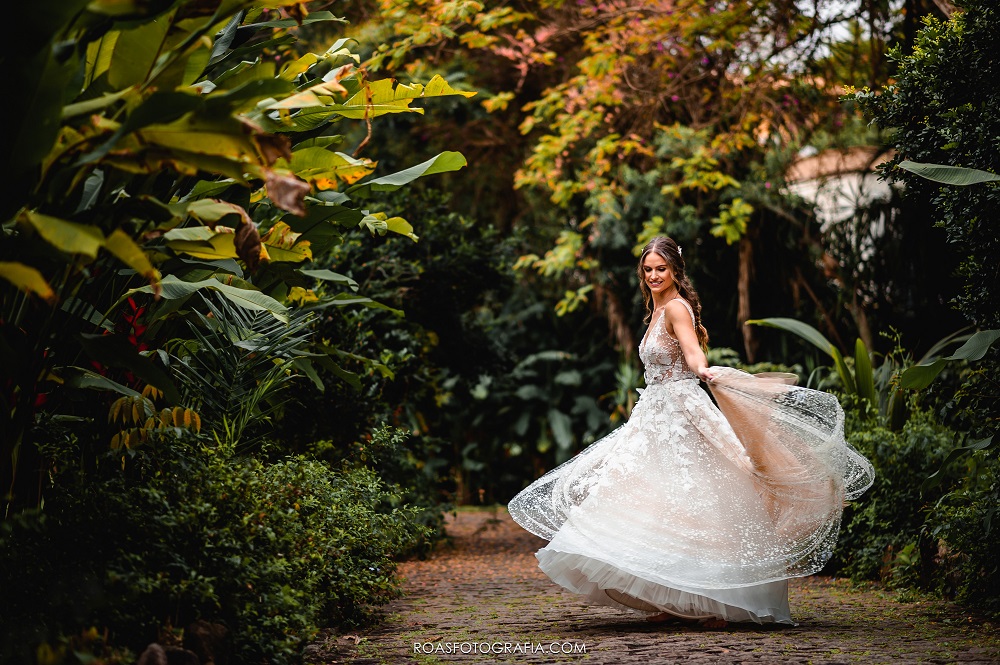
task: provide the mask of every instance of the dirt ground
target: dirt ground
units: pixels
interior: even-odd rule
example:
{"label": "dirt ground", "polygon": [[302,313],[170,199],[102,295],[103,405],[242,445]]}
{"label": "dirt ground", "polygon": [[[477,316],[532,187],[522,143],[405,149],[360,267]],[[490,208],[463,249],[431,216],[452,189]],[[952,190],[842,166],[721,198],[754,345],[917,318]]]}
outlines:
{"label": "dirt ground", "polygon": [[895,592],[877,589],[857,589],[845,580],[815,576],[790,582],[790,602],[796,627],[732,624],[721,631],[673,624],[649,624],[641,616],[583,602],[579,597],[555,585],[538,570],[534,553],[545,542],[521,530],[502,509],[495,511],[463,511],[449,518],[450,542],[427,559],[401,563],[405,596],[385,607],[385,621],[357,635],[327,634],[307,649],[308,662],[365,665],[465,662],[592,663],[1000,663],[1000,632],[997,627],[947,602],[929,599],[903,601]]}

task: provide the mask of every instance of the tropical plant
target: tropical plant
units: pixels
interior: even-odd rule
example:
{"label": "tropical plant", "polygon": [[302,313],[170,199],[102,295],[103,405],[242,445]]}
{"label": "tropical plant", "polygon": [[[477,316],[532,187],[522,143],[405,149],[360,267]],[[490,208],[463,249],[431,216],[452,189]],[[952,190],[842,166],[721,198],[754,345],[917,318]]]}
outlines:
{"label": "tropical plant", "polygon": [[[39,411],[76,408],[67,391],[97,389],[134,397],[141,382],[158,388],[169,406],[181,404],[182,395],[157,353],[175,323],[197,307],[196,292],[215,291],[235,306],[289,322],[289,306],[306,304],[312,309],[378,304],[353,292],[351,280],[313,264],[313,255],[341,241],[344,230],[361,226],[373,234],[400,233],[415,238],[412,227],[403,219],[372,208],[381,192],[393,191],[422,176],[460,169],[466,162],[460,154],[447,151],[397,173],[377,176],[375,162],[360,155],[379,116],[423,111],[412,103],[432,97],[474,94],[455,90],[440,77],[404,86],[389,79],[371,80],[342,38],[321,53],[297,54],[290,50],[297,24],[340,21],[327,11],[309,13],[300,0],[125,2],[75,0],[48,4],[32,27],[32,46],[2,63],[25,88],[12,107],[17,128],[0,158],[15,189],[2,201],[4,243],[0,249],[0,353],[10,378],[3,388],[0,423],[5,435],[0,454],[0,476],[7,508],[38,503],[36,474],[45,474],[33,431]],[[293,367],[307,374],[318,355],[298,354]],[[338,363],[335,343],[312,349]],[[353,155],[337,150],[355,141]],[[339,369],[342,379],[357,381],[352,373]],[[287,5],[284,17],[272,10]]]}
{"label": "tropical plant", "polygon": [[170,365],[181,391],[183,403],[191,405],[205,422],[206,430],[219,445],[245,453],[261,441],[268,432],[260,427],[281,409],[285,386],[297,376],[292,372],[296,362],[310,356],[307,346],[310,336],[311,316],[301,309],[293,310],[288,323],[277,320],[267,313],[248,310],[232,305],[225,297],[215,301],[203,296],[208,315],[195,310],[188,325],[192,339],[183,338],[172,340],[165,345]]}
{"label": "tropical plant", "polygon": [[[888,419],[889,426],[894,431],[899,429],[908,417],[904,390],[923,390],[943,370],[948,361],[974,361],[982,359],[994,341],[1000,338],[1000,330],[979,331],[973,334],[954,333],[934,344],[918,362],[914,363],[900,346],[898,338],[896,351],[885,356],[884,361],[877,369],[873,369],[873,355],[860,338],[856,340],[852,371],[838,348],[812,326],[797,320],[784,318],[770,318],[747,321],[747,325],[760,325],[780,329],[797,335],[828,355],[832,359],[844,393],[858,398],[857,404],[863,415],[867,415],[870,409]],[[939,355],[948,345],[964,342],[953,354],[943,357]]]}
{"label": "tropical plant", "polygon": [[959,186],[967,186],[987,182],[993,182],[1000,181],[1000,175],[981,170],[949,165],[920,163],[907,160],[903,160],[898,164],[899,168],[909,171],[925,179],[944,184]]}
{"label": "tropical plant", "polygon": [[[888,53],[898,70],[891,86],[853,91],[849,96],[877,126],[892,130],[890,144],[897,156],[881,167],[885,178],[904,183],[907,195],[930,211],[933,223],[945,231],[947,243],[938,248],[942,257],[953,256],[958,262],[959,287],[949,295],[952,304],[969,322],[982,329],[1000,329],[1000,265],[996,260],[1000,239],[996,223],[1000,202],[995,173],[1000,172],[1000,156],[994,146],[1000,134],[1000,118],[995,111],[1000,100],[1000,84],[997,79],[998,55],[995,47],[1000,23],[1000,8],[987,0],[960,0],[949,20],[925,19],[911,52],[897,47]],[[962,561],[964,598],[996,609],[1000,575],[994,554],[997,535],[992,519],[1000,502],[996,429],[1000,414],[1000,353],[995,347],[984,354],[953,393],[942,397],[943,409],[974,441],[961,452],[967,465],[962,485],[953,489],[941,503],[934,529],[959,549],[954,555]],[[936,375],[933,363],[911,375],[921,382]],[[939,270],[946,260],[929,263],[929,270]]]}

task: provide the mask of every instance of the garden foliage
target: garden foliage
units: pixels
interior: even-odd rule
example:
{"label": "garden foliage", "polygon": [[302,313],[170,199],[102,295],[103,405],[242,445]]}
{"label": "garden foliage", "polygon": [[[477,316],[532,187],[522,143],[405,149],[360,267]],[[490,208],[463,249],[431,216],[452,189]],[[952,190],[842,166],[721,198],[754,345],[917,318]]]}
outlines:
{"label": "garden foliage", "polygon": [[[1000,328],[1000,266],[996,259],[1000,238],[996,223],[1000,209],[1000,187],[982,180],[964,187],[942,185],[895,166],[905,161],[963,167],[996,173],[1000,168],[1000,157],[994,147],[1000,138],[1000,122],[995,111],[1000,95],[996,42],[1000,34],[1000,12],[994,3],[981,0],[958,1],[959,10],[946,22],[927,18],[910,54],[897,49],[889,54],[899,70],[894,83],[878,91],[864,89],[850,95],[879,126],[895,129],[891,139],[898,156],[882,168],[885,177],[904,182],[912,197],[929,202],[937,225],[947,233],[949,244],[941,249],[942,254],[953,252],[960,258],[961,292],[954,294],[953,304],[976,327]],[[965,454],[966,474],[930,509],[926,527],[952,550],[962,572],[959,596],[997,608],[996,589],[1000,588],[1000,570],[995,557],[1000,541],[994,518],[1000,501],[996,431],[1000,413],[1000,351],[995,347],[967,374],[954,394],[940,394],[936,403],[958,429],[972,433]],[[929,271],[940,267],[930,263]]]}
{"label": "garden foliage", "polygon": [[422,112],[421,99],[465,96],[439,77],[406,84],[370,77],[345,38],[333,39],[315,54],[292,49],[299,26],[344,21],[297,0],[181,0],[153,2],[62,0],[38,5],[27,22],[25,48],[5,50],[0,64],[22,91],[9,106],[15,127],[5,134],[0,158],[9,187],[0,206],[0,352],[5,374],[0,390],[0,487],[2,491],[2,653],[16,662],[44,652],[54,661],[134,650],[198,617],[224,623],[232,634],[239,662],[287,661],[323,623],[353,621],[397,593],[392,557],[425,544],[426,529],[400,496],[424,497],[417,483],[400,490],[361,462],[332,471],[322,462],[288,455],[279,430],[292,391],[322,391],[332,383],[360,387],[362,374],[389,371],[377,358],[347,354],[337,340],[317,336],[316,321],[347,309],[367,306],[391,317],[400,313],[358,292],[358,284],[320,260],[356,228],[371,239],[392,232],[412,243],[417,237],[408,221],[385,210],[380,198],[422,177],[459,170],[466,162],[459,152],[401,154],[394,173],[363,154],[385,116]]}
{"label": "garden foliage", "polygon": [[324,463],[297,456],[271,464],[175,438],[138,454],[150,461],[150,473],[131,478],[110,472],[104,481],[63,478],[50,493],[41,519],[6,521],[0,544],[4,597],[0,605],[0,645],[6,662],[28,662],[36,644],[59,645],[62,639],[92,625],[105,634],[104,650],[128,648],[137,653],[164,631],[180,630],[199,617],[227,625],[237,662],[294,662],[305,641],[327,622],[349,623],[365,618],[370,609],[398,595],[394,556],[421,543],[424,533],[414,509],[399,504],[399,487],[385,485],[372,468],[359,466],[334,472]]}

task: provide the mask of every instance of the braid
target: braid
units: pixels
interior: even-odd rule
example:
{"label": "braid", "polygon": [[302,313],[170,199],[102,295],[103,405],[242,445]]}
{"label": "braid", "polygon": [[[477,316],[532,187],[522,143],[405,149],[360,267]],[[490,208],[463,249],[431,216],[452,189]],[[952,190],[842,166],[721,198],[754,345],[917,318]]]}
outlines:
{"label": "braid", "polygon": [[701,306],[700,299],[696,292],[690,283],[686,275],[675,276],[675,280],[678,289],[678,293],[691,305],[694,316],[695,331],[699,342],[703,349],[707,349],[709,336],[707,330],[702,323],[701,316]]}
{"label": "braid", "polygon": [[654,252],[663,258],[671,268],[679,295],[690,304],[694,315],[694,324],[696,335],[701,346],[706,349],[708,344],[708,333],[701,320],[701,306],[700,299],[686,275],[684,261],[679,247],[673,239],[663,236],[652,239],[645,247],[639,258],[637,273],[646,311],[643,321],[648,324],[652,315],[652,295],[646,283],[643,273],[643,264],[648,255]]}

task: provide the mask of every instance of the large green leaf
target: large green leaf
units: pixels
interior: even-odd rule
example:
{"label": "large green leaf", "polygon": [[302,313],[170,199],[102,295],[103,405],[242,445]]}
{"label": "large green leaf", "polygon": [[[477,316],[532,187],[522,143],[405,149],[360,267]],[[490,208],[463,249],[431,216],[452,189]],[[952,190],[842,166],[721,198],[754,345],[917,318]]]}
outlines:
{"label": "large green leaf", "polygon": [[996,340],[1000,338],[1000,330],[987,330],[975,332],[955,353],[950,356],[919,364],[905,370],[901,377],[901,386],[908,389],[921,390],[927,387],[943,370],[948,361],[957,360],[975,361],[981,359]]}
{"label": "large green leaf", "polygon": [[854,379],[846,365],[839,350],[817,330],[808,324],[794,319],[777,317],[757,320],[747,320],[745,325],[759,325],[776,328],[795,334],[812,344],[832,358],[846,392],[853,395],[857,390]]}
{"label": "large green leaf", "polygon": [[311,278],[334,283],[347,285],[352,291],[357,291],[358,287],[358,283],[353,279],[344,275],[325,269],[298,269],[298,273]]}
{"label": "large green leaf", "polygon": [[776,328],[788,332],[795,334],[811,343],[826,354],[830,354],[833,344],[813,326],[794,319],[778,317],[754,320],[747,320],[745,325],[757,325]]}
{"label": "large green leaf", "polygon": [[900,383],[901,387],[906,389],[921,390],[927,387],[937,377],[947,364],[946,358],[939,358],[931,362],[914,366],[904,370],[901,376]]}
{"label": "large green leaf", "polygon": [[874,376],[868,349],[862,340],[857,338],[855,348],[855,375],[857,392],[860,397],[867,400],[873,405],[877,405],[874,384]]}
{"label": "large green leaf", "polygon": [[572,421],[570,416],[556,409],[553,408],[548,410],[548,421],[554,438],[558,448],[564,451],[571,449],[574,441],[572,430]]}
{"label": "large green leaf", "polygon": [[140,397],[140,392],[119,383],[85,368],[69,367],[62,372],[62,377],[67,385],[77,388],[114,391],[129,397]]}
{"label": "large green leaf", "polygon": [[[196,282],[185,282],[172,275],[167,275],[160,284],[161,290],[161,297],[167,300],[187,298],[201,289],[208,289],[218,291],[234,304],[248,310],[269,312],[275,318],[285,323],[289,321],[287,310],[283,305],[269,296],[259,291],[239,288],[226,284],[214,279],[208,279]],[[153,286],[147,286],[130,290],[121,297],[116,305],[122,302],[129,296],[136,293],[153,293]]]}
{"label": "large green leaf", "polygon": [[900,167],[926,179],[944,184],[960,186],[965,186],[987,182],[1000,181],[1000,175],[976,169],[928,163],[920,163],[906,160],[900,163]]}
{"label": "large green leaf", "polygon": [[971,327],[965,327],[955,332],[948,335],[934,343],[925,353],[918,363],[919,364],[930,362],[939,355],[944,348],[953,343],[964,342],[971,338],[973,334],[965,334]]}
{"label": "large green leaf", "polygon": [[312,311],[326,309],[330,307],[340,307],[358,305],[370,308],[381,309],[386,310],[398,316],[403,316],[404,312],[364,296],[358,296],[342,293],[335,296],[321,300],[320,302],[309,305],[305,308]]}
{"label": "large green leaf", "polygon": [[364,196],[374,192],[383,192],[396,190],[418,178],[439,173],[456,171],[467,165],[467,161],[461,153],[452,151],[446,151],[422,163],[395,173],[359,183],[347,189],[346,193],[352,196]]}
{"label": "large green leaf", "polygon": [[1000,330],[993,329],[976,332],[969,340],[952,355],[947,358],[950,360],[966,360],[971,361],[980,360],[987,352],[992,344],[1000,338]]}
{"label": "large green leaf", "polygon": [[113,56],[108,69],[108,83],[116,90],[127,88],[144,81],[151,70],[161,50],[161,46],[172,24],[173,12],[162,15],[153,20],[141,23],[136,27],[121,32],[114,46]]}
{"label": "large green leaf", "polygon": [[346,19],[334,15],[328,11],[312,12],[305,18],[298,22],[294,19],[280,19],[256,23],[247,24],[244,28],[292,28],[301,25],[307,25],[320,22],[338,22],[347,23]]}

